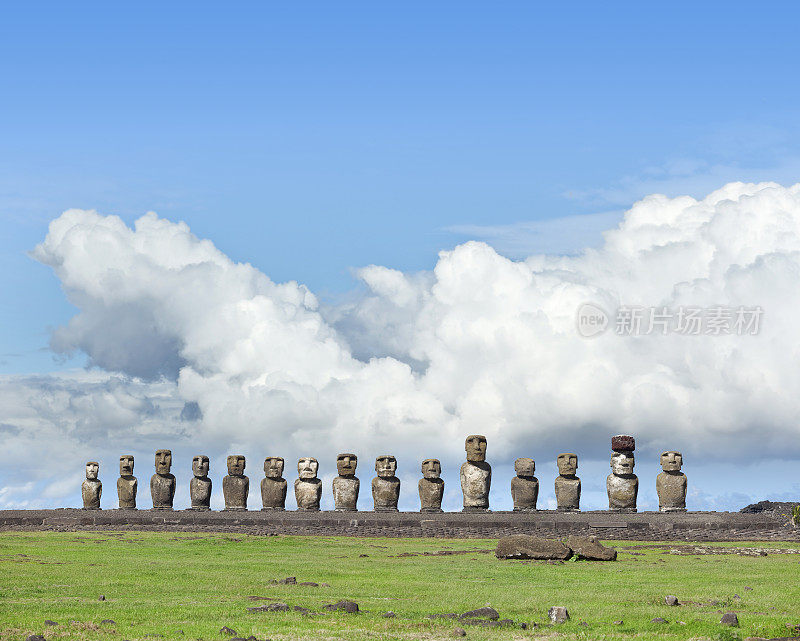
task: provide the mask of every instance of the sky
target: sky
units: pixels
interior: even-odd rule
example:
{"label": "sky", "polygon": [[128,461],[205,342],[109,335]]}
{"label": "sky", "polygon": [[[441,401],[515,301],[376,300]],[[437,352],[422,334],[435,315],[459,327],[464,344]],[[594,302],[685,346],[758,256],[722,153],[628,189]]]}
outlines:
{"label": "sky", "polygon": [[[467,429],[486,433],[495,452],[495,505],[505,506],[514,456],[534,456],[544,488],[552,486],[557,452],[580,447],[587,505],[602,508],[609,436],[626,429],[641,441],[642,504],[652,506],[659,449],[682,449],[696,509],[737,509],[751,500],[800,496],[798,437],[796,280],[800,122],[796,4],[632,3],[244,3],[228,6],[195,2],[135,5],[18,3],[5,8],[0,25],[0,360],[0,428],[7,442],[0,473],[0,504],[6,506],[75,504],[84,460],[99,458],[109,507],[120,449],[134,451],[141,474],[150,473],[153,449],[173,446],[177,468],[187,468],[196,445],[216,457],[219,476],[232,446],[247,452],[250,473],[258,479],[262,457],[282,447],[288,462],[316,443],[323,473],[332,474],[334,455],[362,443],[360,474],[371,475],[371,457],[396,449],[407,488],[416,484],[418,458],[442,457],[451,508],[458,507],[457,467]],[[765,323],[759,336],[635,338],[607,333],[594,342],[565,333],[579,303],[590,301],[612,312],[617,305],[763,306]],[[415,504],[413,489],[402,494],[408,510]]]}

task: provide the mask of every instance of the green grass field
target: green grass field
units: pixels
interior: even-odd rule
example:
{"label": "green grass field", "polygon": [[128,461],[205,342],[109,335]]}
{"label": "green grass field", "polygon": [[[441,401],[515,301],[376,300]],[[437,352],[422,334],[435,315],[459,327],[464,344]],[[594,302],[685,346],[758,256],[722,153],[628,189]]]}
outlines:
{"label": "green grass field", "polygon": [[[459,613],[490,603],[503,617],[538,626],[488,629],[466,626],[468,639],[699,639],[732,639],[750,636],[787,636],[787,624],[800,624],[800,554],[771,554],[759,557],[731,555],[672,555],[643,543],[613,542],[620,552],[618,562],[568,561],[562,564],[497,560],[492,553],[494,540],[386,539],[315,537],[261,537],[233,534],[0,532],[0,638],[17,640],[38,632],[48,639],[143,639],[162,634],[165,639],[225,639],[221,626],[233,628],[239,636],[263,639],[451,639],[455,621],[426,619],[429,614]],[[357,615],[342,613],[306,616],[297,612],[249,613],[246,608],[271,603],[270,599],[320,612],[324,605],[344,598],[356,601],[364,612]],[[553,605],[566,605],[572,618],[567,624],[550,627],[546,611]],[[330,587],[270,585],[269,581],[295,575],[298,581],[329,583]],[[736,631],[718,625],[722,611],[737,611],[742,626]],[[669,608],[662,600],[665,594],[675,594],[685,605]],[[427,552],[480,550],[458,555],[423,555]],[[763,547],[800,548],[790,543],[765,543]],[[669,620],[667,624],[650,623],[655,616]],[[380,616],[388,610],[396,612],[396,619]],[[58,626],[44,626],[45,618],[56,621]],[[753,544],[716,544],[721,547]]]}

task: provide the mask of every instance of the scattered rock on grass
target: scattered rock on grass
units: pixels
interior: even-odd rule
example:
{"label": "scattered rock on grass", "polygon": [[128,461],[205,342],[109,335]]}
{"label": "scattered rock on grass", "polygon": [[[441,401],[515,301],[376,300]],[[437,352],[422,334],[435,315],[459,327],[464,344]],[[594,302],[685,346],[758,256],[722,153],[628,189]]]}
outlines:
{"label": "scattered rock on grass", "polygon": [[463,628],[459,627],[455,627],[452,632],[452,636],[457,637],[465,637],[467,633],[466,632]]}
{"label": "scattered rock on grass", "polygon": [[296,577],[292,576],[293,577],[287,577],[283,579],[277,580],[274,579],[269,582],[270,585],[297,585]]}
{"label": "scattered rock on grass", "polygon": [[732,612],[728,612],[722,615],[720,622],[723,625],[733,627],[738,627],[739,623],[737,614]]}
{"label": "scattered rock on grass", "polygon": [[324,609],[330,611],[338,611],[342,610],[348,613],[359,613],[359,608],[358,604],[352,601],[345,600],[341,600],[334,604],[329,604],[324,606]]}
{"label": "scattered rock on grass", "polygon": [[275,603],[271,603],[267,605],[262,606],[250,607],[247,608],[247,611],[252,612],[284,612],[290,609],[288,605],[284,603],[277,602]]}
{"label": "scattered rock on grass", "polygon": [[105,601],[106,599],[105,595],[99,595],[98,600],[101,601]]}
{"label": "scattered rock on grass", "polygon": [[224,626],[220,629],[220,633],[221,633],[225,635],[235,637],[237,633],[236,632],[236,631],[226,626]]}
{"label": "scattered rock on grass", "polygon": [[484,606],[464,613],[458,618],[464,619],[485,618],[491,620],[499,620],[499,613],[493,608],[489,606]]}
{"label": "scattered rock on grass", "polygon": [[613,622],[613,625],[624,625],[624,621],[622,620],[618,620]]}
{"label": "scattered rock on grass", "polygon": [[567,608],[563,606],[556,606],[549,608],[548,613],[549,618],[552,623],[560,624],[566,622],[570,617]]}
{"label": "scattered rock on grass", "polygon": [[384,613],[383,612],[382,617],[387,618],[395,618],[396,616],[396,614],[392,611],[388,611]]}
{"label": "scattered rock on grass", "polygon": [[44,625],[49,626],[57,626],[58,624],[57,622],[47,619],[44,621]]}
{"label": "scattered rock on grass", "polygon": [[668,595],[664,597],[665,602],[667,606],[678,606],[679,604],[677,597],[673,595]]}
{"label": "scattered rock on grass", "polygon": [[572,551],[561,542],[527,535],[513,535],[500,538],[495,551],[496,558],[502,559],[561,560],[566,560],[572,555]]}
{"label": "scattered rock on grass", "polygon": [[101,625],[105,624],[112,625],[116,625],[116,623],[114,620],[110,619],[104,619],[100,621]]}
{"label": "scattered rock on grass", "polygon": [[652,619],[651,618],[651,623],[663,624],[667,624],[668,622],[667,620],[661,617],[656,617]]}
{"label": "scattered rock on grass", "polygon": [[46,641],[45,637],[41,635],[35,634],[37,635],[29,635],[26,640],[27,641]]}
{"label": "scattered rock on grass", "polygon": [[313,582],[307,581],[309,582],[303,582],[296,584],[300,586],[313,587],[319,587],[319,583]]}

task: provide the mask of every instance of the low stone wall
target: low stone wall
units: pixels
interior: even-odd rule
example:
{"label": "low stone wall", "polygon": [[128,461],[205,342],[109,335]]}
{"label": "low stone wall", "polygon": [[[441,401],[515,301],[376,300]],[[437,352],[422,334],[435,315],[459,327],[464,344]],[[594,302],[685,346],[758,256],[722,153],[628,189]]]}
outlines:
{"label": "low stone wall", "polygon": [[128,530],[234,532],[263,535],[368,536],[411,537],[490,538],[513,534],[532,534],[551,538],[593,534],[603,539],[715,541],[762,540],[800,541],[800,529],[786,525],[786,518],[769,515],[720,512],[661,513],[649,512],[618,514],[603,511],[572,513],[541,511],[534,513],[505,512],[424,514],[412,512],[386,513],[362,512],[236,512],[154,511],[56,509],[52,510],[0,510],[0,531],[19,530]]}

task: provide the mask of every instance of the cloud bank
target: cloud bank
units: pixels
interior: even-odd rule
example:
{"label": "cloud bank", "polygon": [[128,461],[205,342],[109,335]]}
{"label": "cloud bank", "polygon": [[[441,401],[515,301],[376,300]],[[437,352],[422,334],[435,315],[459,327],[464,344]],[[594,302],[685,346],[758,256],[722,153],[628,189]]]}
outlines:
{"label": "cloud bank", "polygon": [[[800,457],[800,376],[797,365],[800,337],[800,185],[731,183],[701,199],[652,195],[634,204],[617,228],[605,232],[602,246],[571,256],[538,254],[515,262],[484,243],[471,241],[441,253],[433,272],[409,274],[373,264],[357,271],[364,294],[346,304],[325,308],[303,284],[275,282],[249,264],[234,263],[209,241],[196,238],[186,225],[146,214],[130,229],[118,217],[71,209],[55,219],[32,257],[52,268],[78,315],[53,333],[51,345],[56,352],[83,352],[96,369],[79,381],[8,377],[1,382],[3,425],[19,448],[59,460],[72,471],[95,448],[113,458],[123,450],[142,449],[150,475],[151,444],[220,455],[240,450],[254,457],[248,468],[254,478],[265,455],[333,457],[338,450],[361,454],[360,474],[367,479],[375,455],[394,452],[412,483],[421,459],[436,455],[452,468],[461,460],[465,434],[487,434],[492,461],[502,465],[521,455],[549,461],[560,451],[575,451],[588,459],[605,459],[611,433],[633,433],[644,456],[662,449],[682,449],[686,461]],[[576,331],[576,310],[587,301],[612,311],[621,305],[668,307],[760,306],[764,311],[758,335],[668,335],[619,336],[612,330],[587,340]],[[17,488],[0,495],[0,503],[18,504],[32,489]],[[30,477],[47,484],[52,465]],[[2,453],[4,466],[16,452]]]}

